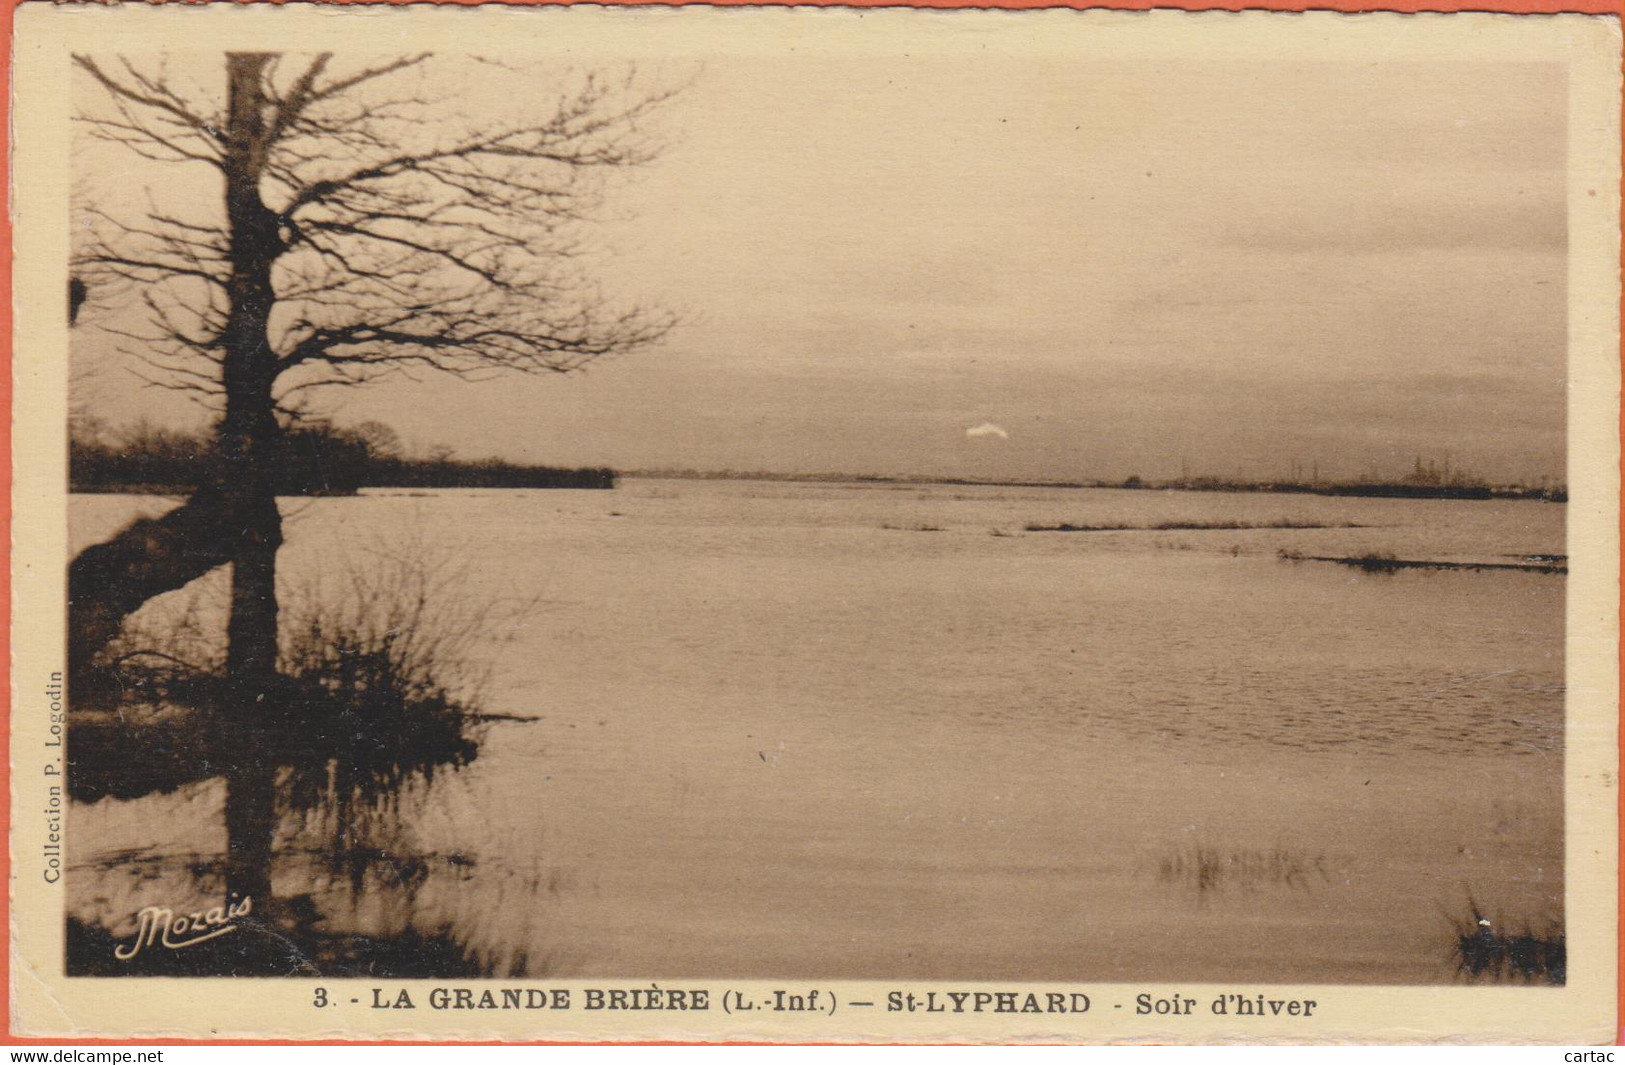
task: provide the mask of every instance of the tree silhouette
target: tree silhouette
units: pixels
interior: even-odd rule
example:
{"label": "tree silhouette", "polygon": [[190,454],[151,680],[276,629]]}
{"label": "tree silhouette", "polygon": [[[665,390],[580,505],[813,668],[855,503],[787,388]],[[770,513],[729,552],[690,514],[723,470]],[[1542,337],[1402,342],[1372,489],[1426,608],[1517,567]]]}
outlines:
{"label": "tree silhouette", "polygon": [[[214,92],[173,74],[165,63],[76,55],[89,100],[77,116],[89,134],[155,164],[211,171],[221,195],[206,206],[153,194],[138,212],[79,201],[70,317],[103,301],[124,315],[103,325],[155,386],[189,393],[218,412],[216,479],[175,510],[85,550],[69,565],[70,682],[88,683],[92,658],[139,604],[225,563],[233,567],[226,661],[227,716],[237,747],[228,781],[228,886],[235,893],[267,898],[274,797],[264,754],[277,729],[277,553],[283,533],[273,485],[288,416],[312,389],[361,385],[387,376],[433,370],[471,380],[494,372],[567,373],[603,356],[647,346],[670,330],[668,315],[606,302],[582,267],[583,229],[600,203],[605,173],[654,158],[642,121],[670,93],[644,91],[633,76],[566,75],[518,117],[456,115],[437,102],[454,83],[429,54],[347,65],[331,56],[229,53]],[[541,83],[521,69],[502,70],[533,92]]]}
{"label": "tree silhouette", "polygon": [[374,456],[385,459],[400,459],[404,453],[404,447],[398,433],[390,426],[377,420],[367,420],[352,428],[353,433],[366,444],[370,453]]}

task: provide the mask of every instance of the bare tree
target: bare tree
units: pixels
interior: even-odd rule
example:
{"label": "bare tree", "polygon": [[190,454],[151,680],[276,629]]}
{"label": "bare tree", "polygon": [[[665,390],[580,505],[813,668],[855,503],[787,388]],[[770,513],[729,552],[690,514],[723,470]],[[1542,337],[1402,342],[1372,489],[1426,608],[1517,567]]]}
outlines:
{"label": "bare tree", "polygon": [[398,433],[390,425],[374,420],[369,420],[356,425],[352,431],[355,436],[365,443],[370,454],[383,459],[398,459],[404,455],[404,446]]}
{"label": "bare tree", "polygon": [[[233,572],[226,669],[232,725],[246,761],[255,760],[274,721],[277,648],[276,557],[283,533],[272,486],[285,414],[311,389],[360,385],[390,375],[435,371],[470,379],[501,371],[566,374],[602,356],[648,346],[672,326],[665,315],[606,303],[581,268],[581,225],[595,214],[605,172],[647,162],[654,152],[640,122],[668,95],[592,74],[573,77],[522,117],[449,118],[430,92],[428,54],[345,67],[333,57],[235,53],[223,56],[221,92],[190,84],[160,64],[78,55],[76,68],[100,93],[78,116],[90,134],[152,162],[213,171],[221,196],[209,209],[153,200],[136,213],[82,204],[71,311],[101,294],[140,309],[140,324],[107,325],[156,386],[185,391],[218,409],[219,477],[180,508],[84,551],[70,566],[70,677],[81,678],[90,659],[140,603],[229,561]],[[236,780],[228,800],[228,878],[234,892],[268,895],[270,779]]]}

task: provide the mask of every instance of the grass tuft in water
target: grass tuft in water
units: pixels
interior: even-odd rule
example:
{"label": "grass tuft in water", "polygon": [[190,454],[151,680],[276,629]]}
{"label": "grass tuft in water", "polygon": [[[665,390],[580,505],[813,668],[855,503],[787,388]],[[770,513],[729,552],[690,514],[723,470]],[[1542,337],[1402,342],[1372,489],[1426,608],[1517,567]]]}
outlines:
{"label": "grass tuft in water", "polygon": [[1453,958],[1457,975],[1470,981],[1539,983],[1561,987],[1566,981],[1566,950],[1565,933],[1560,923],[1549,919],[1538,932],[1532,921],[1514,922],[1490,919],[1476,901],[1469,896],[1467,914],[1449,917],[1454,933]]}
{"label": "grass tuft in water", "polygon": [[1326,856],[1279,847],[1267,849],[1225,848],[1197,843],[1178,849],[1162,857],[1158,864],[1158,878],[1161,882],[1182,884],[1193,889],[1199,898],[1231,889],[1250,891],[1279,887],[1307,891],[1315,884],[1329,881]]}

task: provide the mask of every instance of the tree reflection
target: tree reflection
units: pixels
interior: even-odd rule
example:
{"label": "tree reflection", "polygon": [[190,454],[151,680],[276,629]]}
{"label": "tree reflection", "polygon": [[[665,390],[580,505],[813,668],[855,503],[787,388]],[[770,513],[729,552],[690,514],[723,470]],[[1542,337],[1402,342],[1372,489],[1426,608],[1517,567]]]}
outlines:
{"label": "tree reflection", "polygon": [[513,969],[516,959],[470,960],[446,927],[421,928],[416,918],[419,893],[433,881],[459,882],[472,876],[475,861],[463,853],[422,853],[412,834],[437,781],[474,763],[488,728],[515,719],[481,712],[486,671],[479,656],[483,634],[510,629],[513,615],[530,611],[531,603],[469,603],[455,592],[463,577],[458,568],[415,547],[371,551],[364,562],[340,568],[341,586],[299,588],[284,619],[275,695],[285,710],[283,728],[244,727],[221,709],[233,705],[222,649],[209,641],[210,616],[219,612],[220,588],[203,585],[166,617],[134,619],[91,671],[97,682],[79,695],[69,726],[69,790],[75,800],[130,799],[221,783],[224,851],[160,871],[177,907],[191,899],[253,900],[240,934],[180,952],[143,954],[143,964],[111,966],[110,929],[69,922],[69,964],[71,972],[288,973],[358,969],[396,975]]}

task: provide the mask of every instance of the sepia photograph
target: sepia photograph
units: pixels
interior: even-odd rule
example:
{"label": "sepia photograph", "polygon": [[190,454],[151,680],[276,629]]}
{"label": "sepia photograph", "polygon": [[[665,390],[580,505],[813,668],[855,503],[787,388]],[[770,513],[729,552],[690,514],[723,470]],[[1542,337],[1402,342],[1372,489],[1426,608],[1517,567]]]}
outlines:
{"label": "sepia photograph", "polygon": [[[1572,848],[1565,766],[1585,736],[1612,751],[1608,720],[1574,731],[1571,582],[1571,505],[1617,519],[1617,501],[1571,495],[1575,345],[1575,75],[1549,47],[1426,60],[1397,48],[1148,48],[1145,21],[1109,16],[1047,39],[1013,12],[890,13],[869,32],[861,12],[773,11],[670,36],[699,12],[621,13],[556,13],[532,32],[524,11],[468,35],[341,35],[251,46],[177,34],[66,34],[58,296],[66,409],[50,451],[65,466],[60,663],[17,682],[52,705],[43,878],[61,897],[61,972],[75,978],[221,977],[362,978],[371,1008],[429,1006],[406,980],[464,981],[471,1000],[557,981],[658,980],[648,1010],[696,1009],[683,981],[801,981],[747,1009],[820,1012],[832,981],[890,981],[857,1011],[915,1010],[909,988],[1032,987],[1011,1013],[1321,1017],[1314,987],[1562,989],[1570,978]],[[610,24],[590,47],[541,32],[574,19]],[[1180,985],[1207,992],[1100,996],[1093,985]]]}

